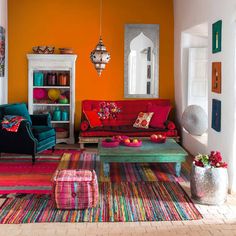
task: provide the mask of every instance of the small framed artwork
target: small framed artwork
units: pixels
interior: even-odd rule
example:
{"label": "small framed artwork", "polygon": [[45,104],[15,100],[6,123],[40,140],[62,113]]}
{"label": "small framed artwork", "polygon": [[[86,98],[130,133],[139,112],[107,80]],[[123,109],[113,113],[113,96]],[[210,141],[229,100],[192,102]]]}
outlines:
{"label": "small framed artwork", "polygon": [[216,22],[212,25],[212,53],[216,53],[221,51],[222,39],[222,20],[220,20]]}
{"label": "small framed artwork", "polygon": [[212,65],[212,92],[219,93],[221,93],[221,62],[213,62]]}
{"label": "small framed artwork", "polygon": [[151,65],[147,65],[147,79],[151,79]]}
{"label": "small framed artwork", "polygon": [[1,25],[0,27],[0,77],[4,77],[5,75],[5,30]]}
{"label": "small framed artwork", "polygon": [[221,130],[221,101],[214,99],[212,101],[212,129],[213,129],[218,132],[222,131]]}
{"label": "small framed artwork", "polygon": [[147,61],[151,61],[151,47],[148,47],[147,50]]}
{"label": "small framed artwork", "polygon": [[149,82],[147,82],[147,94],[150,94],[151,92],[151,83]]}

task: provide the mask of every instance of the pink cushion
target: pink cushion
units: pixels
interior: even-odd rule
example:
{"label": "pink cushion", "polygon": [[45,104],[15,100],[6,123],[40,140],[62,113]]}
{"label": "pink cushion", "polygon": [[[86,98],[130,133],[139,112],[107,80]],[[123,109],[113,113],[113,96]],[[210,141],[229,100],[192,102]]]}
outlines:
{"label": "pink cushion", "polygon": [[163,106],[157,105],[150,103],[148,105],[148,112],[154,112],[154,113],[150,122],[150,127],[159,128],[165,128],[165,126],[164,124],[168,117],[169,113],[171,109],[171,106],[169,105]]}

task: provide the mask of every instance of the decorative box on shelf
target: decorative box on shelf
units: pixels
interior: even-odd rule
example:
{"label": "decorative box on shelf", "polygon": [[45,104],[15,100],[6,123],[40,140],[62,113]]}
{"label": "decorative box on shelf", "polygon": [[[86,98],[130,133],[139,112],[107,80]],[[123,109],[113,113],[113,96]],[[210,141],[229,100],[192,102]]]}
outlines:
{"label": "decorative box on shelf", "polygon": [[27,54],[28,62],[28,108],[30,114],[41,114],[50,113],[53,127],[55,127],[57,135],[57,143],[62,143],[74,144],[74,124],[75,102],[75,64],[77,55],[43,54]]}

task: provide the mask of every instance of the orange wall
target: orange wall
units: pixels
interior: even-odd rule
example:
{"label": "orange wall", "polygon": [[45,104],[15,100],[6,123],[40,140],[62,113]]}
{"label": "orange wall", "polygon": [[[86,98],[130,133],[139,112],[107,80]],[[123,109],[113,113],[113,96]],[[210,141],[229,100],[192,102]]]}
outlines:
{"label": "orange wall", "polygon": [[41,45],[55,45],[57,48],[62,47],[72,47],[78,56],[76,68],[76,115],[77,125],[80,114],[80,106],[81,100],[88,99],[123,99],[124,89],[124,24],[129,23],[139,23],[160,24],[160,67],[159,71],[160,83],[159,93],[161,98],[170,98],[173,103],[174,99],[174,91],[173,58],[174,50],[173,45],[174,37],[173,0],[103,0],[103,17],[102,34],[104,42],[108,50],[111,54],[111,59],[100,79],[89,58],[90,53],[94,48],[98,41],[99,37],[99,0],[8,0],[9,6],[9,102],[27,102],[27,65],[26,54],[31,52],[32,46]]}

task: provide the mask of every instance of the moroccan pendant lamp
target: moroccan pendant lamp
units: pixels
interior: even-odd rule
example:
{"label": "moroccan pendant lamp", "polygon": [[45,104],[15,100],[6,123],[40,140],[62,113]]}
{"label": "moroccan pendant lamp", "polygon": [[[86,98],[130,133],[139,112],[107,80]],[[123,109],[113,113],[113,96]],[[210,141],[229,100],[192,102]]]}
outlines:
{"label": "moroccan pendant lamp", "polygon": [[109,53],[106,49],[105,45],[103,43],[101,35],[102,31],[102,0],[100,0],[100,37],[99,42],[96,46],[94,50],[90,53],[90,58],[96,69],[99,76],[100,77],[102,72],[105,68],[106,64],[109,62],[110,58],[111,58]]}

